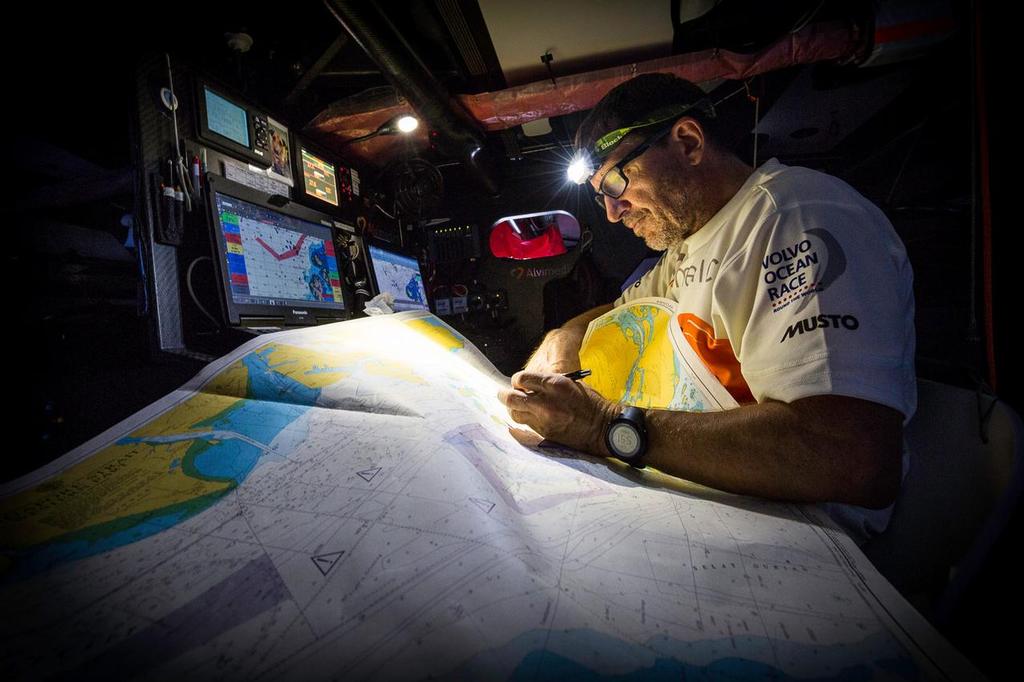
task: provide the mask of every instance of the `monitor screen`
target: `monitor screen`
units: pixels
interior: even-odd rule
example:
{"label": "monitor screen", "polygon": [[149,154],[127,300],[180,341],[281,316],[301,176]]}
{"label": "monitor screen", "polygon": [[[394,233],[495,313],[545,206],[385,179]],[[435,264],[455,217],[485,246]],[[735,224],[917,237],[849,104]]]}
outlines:
{"label": "monitor screen", "polygon": [[368,251],[379,293],[390,292],[395,300],[393,307],[395,311],[429,309],[421,272],[418,262],[415,258],[385,249],[375,245],[368,245]]}
{"label": "monitor screen", "polygon": [[215,191],[214,198],[226,284],[234,309],[259,309],[262,313],[275,306],[299,306],[340,311],[345,310],[338,265],[331,228]]}
{"label": "monitor screen", "polygon": [[335,206],[339,204],[337,189],[337,184],[335,168],[333,164],[315,155],[303,147],[301,151],[302,168],[305,192],[309,195]]}
{"label": "monitor screen", "polygon": [[244,147],[250,147],[250,142],[246,110],[204,86],[208,130],[223,136]]}

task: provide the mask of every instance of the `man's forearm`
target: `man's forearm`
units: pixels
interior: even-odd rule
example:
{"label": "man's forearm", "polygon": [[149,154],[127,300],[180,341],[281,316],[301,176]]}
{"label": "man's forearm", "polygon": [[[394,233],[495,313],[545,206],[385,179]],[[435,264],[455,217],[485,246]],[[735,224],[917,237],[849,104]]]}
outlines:
{"label": "man's forearm", "polygon": [[698,413],[647,410],[647,425],[649,436],[648,464],[666,473],[723,490],[778,499],[812,502],[835,501],[881,509],[893,501],[900,485],[901,416],[897,411],[871,402],[837,396],[818,396],[788,403],[766,402],[722,412]]}
{"label": "man's forearm", "polygon": [[580,369],[578,354],[589,323],[612,309],[612,303],[594,308],[571,319],[560,327],[549,332],[532,355],[525,367],[531,371],[543,371],[563,373]]}

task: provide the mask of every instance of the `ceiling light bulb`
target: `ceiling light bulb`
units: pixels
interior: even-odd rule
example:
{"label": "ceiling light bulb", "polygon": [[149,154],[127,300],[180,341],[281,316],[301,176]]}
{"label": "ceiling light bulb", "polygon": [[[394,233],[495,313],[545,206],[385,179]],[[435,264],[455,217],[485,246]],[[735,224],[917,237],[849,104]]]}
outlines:
{"label": "ceiling light bulb", "polygon": [[413,116],[407,115],[398,119],[397,124],[398,130],[404,133],[409,133],[417,129],[419,122],[417,118]]}

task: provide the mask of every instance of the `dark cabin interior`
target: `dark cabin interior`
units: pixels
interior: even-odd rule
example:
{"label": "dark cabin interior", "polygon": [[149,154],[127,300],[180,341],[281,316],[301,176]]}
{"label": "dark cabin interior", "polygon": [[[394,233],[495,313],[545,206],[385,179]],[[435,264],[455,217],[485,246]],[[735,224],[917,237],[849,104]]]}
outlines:
{"label": "dark cabin interior", "polygon": [[[581,311],[614,298],[623,282],[651,252],[563,179],[575,132],[588,110],[587,77],[631,64],[722,50],[752,56],[810,24],[846,23],[869,33],[884,16],[864,1],[759,3],[748,0],[630,4],[575,2],[544,10],[497,0],[379,1],[375,3],[208,3],[200,7],[25,6],[6,43],[8,120],[13,133],[13,197],[6,210],[16,246],[5,255],[9,292],[31,285],[19,331],[7,334],[8,356],[21,370],[14,418],[17,447],[7,449],[2,480],[9,481],[48,463],[185,383],[209,362],[243,342],[204,319],[182,292],[180,343],[168,343],[159,317],[146,237],[154,179],[168,150],[158,92],[172,68],[183,103],[189,104],[189,77],[200,75],[301,133],[316,148],[358,171],[364,200],[334,214],[425,254],[432,224],[470,226],[480,242],[479,258],[435,264],[424,273],[428,293],[466,291],[470,311],[445,317],[507,375],[519,370],[544,333]],[[1013,85],[995,75],[1003,49],[1010,45],[1007,18],[983,2],[886,3],[917,18],[912,34],[894,37],[891,50],[869,60],[863,45],[838,59],[793,51],[769,67],[704,83],[741,158],[770,159],[822,170],[843,179],[883,209],[905,244],[914,270],[918,376],[967,389],[990,391],[1019,412],[1024,408],[1019,355],[1014,350],[1013,226],[1006,225],[1008,129],[995,112],[1004,110]],[[1017,510],[943,634],[985,674],[999,680],[1012,663],[1013,628],[995,618],[999,606],[1014,614],[1023,605],[1013,558],[1022,524]],[[388,48],[413,89],[441,88],[444,94],[515,109],[516,102],[483,99],[502,90],[533,104],[524,86],[536,82],[573,83],[562,103],[544,102],[547,113],[475,128],[449,111],[408,140],[388,135],[357,142],[411,97],[382,67],[373,39]],[[590,235],[584,257],[534,263],[496,258],[488,250],[488,231],[504,217],[555,210],[568,211]],[[188,271],[199,297],[217,294],[200,256],[208,245],[199,211],[187,218],[177,268]],[[633,15],[658,27],[660,37],[609,50],[606,38]],[[342,20],[367,23],[363,41],[346,32]],[[466,155],[466,135],[483,143],[481,155]],[[182,138],[194,123],[182,120]],[[413,82],[426,72],[434,82]]]}

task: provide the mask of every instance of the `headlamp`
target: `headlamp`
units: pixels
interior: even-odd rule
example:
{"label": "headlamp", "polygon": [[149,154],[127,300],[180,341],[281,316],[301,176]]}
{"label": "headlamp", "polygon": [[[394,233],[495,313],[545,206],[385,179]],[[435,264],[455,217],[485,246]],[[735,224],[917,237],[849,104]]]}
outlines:
{"label": "headlamp", "polygon": [[635,130],[664,123],[677,118],[690,109],[698,107],[707,118],[715,118],[714,105],[706,98],[691,104],[662,107],[651,112],[646,118],[624,127],[613,130],[600,137],[590,149],[582,149],[577,152],[568,168],[567,174],[570,181],[576,184],[582,184],[588,181],[621,141],[630,133]]}
{"label": "headlamp", "polygon": [[567,173],[569,181],[575,184],[581,185],[587,182],[597,169],[596,165],[590,154],[587,150],[580,150],[575,156],[568,168]]}

